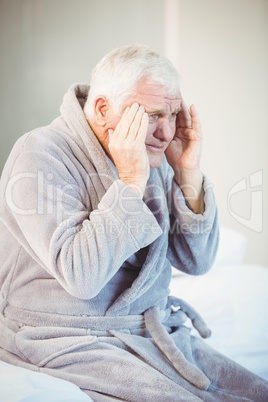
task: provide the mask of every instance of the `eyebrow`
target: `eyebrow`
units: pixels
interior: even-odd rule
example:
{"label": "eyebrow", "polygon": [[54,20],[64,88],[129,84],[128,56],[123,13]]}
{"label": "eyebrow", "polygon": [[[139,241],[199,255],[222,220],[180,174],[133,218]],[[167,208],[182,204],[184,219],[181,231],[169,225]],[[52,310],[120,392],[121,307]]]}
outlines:
{"label": "eyebrow", "polygon": [[151,114],[165,114],[165,109],[147,109],[146,107],[146,113]]}
{"label": "eyebrow", "polygon": [[182,110],[181,106],[177,107],[173,112],[173,113],[178,114],[181,110],[182,112]]}
{"label": "eyebrow", "polygon": [[[146,107],[146,113],[151,114],[166,114],[166,110],[165,108],[161,109],[147,109]],[[181,107],[177,107],[172,113],[173,114],[175,113],[176,114],[180,112],[182,110]]]}

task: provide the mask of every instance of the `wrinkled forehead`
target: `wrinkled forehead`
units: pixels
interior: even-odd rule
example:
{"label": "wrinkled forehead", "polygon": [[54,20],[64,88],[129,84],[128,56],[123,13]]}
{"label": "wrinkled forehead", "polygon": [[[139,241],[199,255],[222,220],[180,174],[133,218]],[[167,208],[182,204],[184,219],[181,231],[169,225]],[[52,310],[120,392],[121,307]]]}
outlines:
{"label": "wrinkled forehead", "polygon": [[148,82],[147,80],[141,80],[137,85],[136,89],[133,94],[126,101],[124,107],[131,106],[134,102],[138,102],[139,104],[144,106],[147,113],[156,113],[167,114],[177,112],[181,109],[182,97],[180,91],[178,90],[172,94],[162,85],[160,84]]}

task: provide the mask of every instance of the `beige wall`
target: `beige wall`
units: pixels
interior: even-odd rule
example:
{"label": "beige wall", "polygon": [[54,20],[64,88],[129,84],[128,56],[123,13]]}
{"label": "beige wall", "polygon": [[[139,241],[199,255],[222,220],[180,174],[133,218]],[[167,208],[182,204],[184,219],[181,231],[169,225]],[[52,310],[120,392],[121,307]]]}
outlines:
{"label": "beige wall", "polygon": [[[89,81],[90,71],[100,57],[106,52],[116,46],[132,42],[143,42],[168,55],[179,68],[183,81],[183,93],[188,103],[195,103],[201,115],[204,134],[204,146],[202,168],[209,177],[214,187],[219,208],[220,223],[244,233],[250,239],[246,261],[268,265],[267,243],[268,238],[267,199],[267,159],[268,133],[267,127],[268,59],[267,53],[268,45],[268,0],[42,0],[0,0],[0,19],[1,83],[0,104],[1,129],[0,136],[0,171],[16,139],[28,130],[48,123],[57,115],[63,94],[71,83],[79,81]],[[255,187],[250,188],[250,175],[252,183]],[[251,176],[256,171],[258,176]]]}
{"label": "beige wall", "polygon": [[164,0],[137,0],[133,1],[119,0],[0,0],[0,48],[1,60],[0,89],[0,119],[1,123],[0,140],[0,172],[15,140],[25,132],[38,126],[47,124],[59,114],[59,108],[63,95],[72,82],[89,82],[91,70],[98,60],[108,51],[118,46],[134,42],[145,42],[159,51],[163,51],[163,22]]}

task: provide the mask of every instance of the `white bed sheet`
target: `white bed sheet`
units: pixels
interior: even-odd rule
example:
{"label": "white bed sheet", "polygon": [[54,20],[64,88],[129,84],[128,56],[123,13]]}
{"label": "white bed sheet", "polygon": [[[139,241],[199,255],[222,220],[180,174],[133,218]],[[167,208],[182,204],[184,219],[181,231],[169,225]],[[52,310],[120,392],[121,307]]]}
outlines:
{"label": "white bed sheet", "polygon": [[[211,346],[268,381],[268,268],[263,266],[240,264],[215,267],[206,275],[199,277],[191,277],[187,275],[174,275],[170,286],[172,294],[187,301],[202,315],[212,332],[212,336],[206,340]],[[198,335],[195,329],[191,333]]]}
{"label": "white bed sheet", "polygon": [[4,362],[0,361],[0,401],[3,402],[89,402],[93,400],[83,392],[76,385],[64,380],[52,377],[52,376],[41,373],[35,372],[8,364]]}

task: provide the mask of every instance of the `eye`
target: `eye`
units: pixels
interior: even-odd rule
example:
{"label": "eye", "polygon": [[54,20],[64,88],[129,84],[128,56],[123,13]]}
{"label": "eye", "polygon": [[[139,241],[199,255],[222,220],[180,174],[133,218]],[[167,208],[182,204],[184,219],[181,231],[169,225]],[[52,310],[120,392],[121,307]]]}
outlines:
{"label": "eye", "polygon": [[149,118],[149,122],[154,123],[155,121],[156,123],[159,118],[159,115],[157,114],[148,114]]}
{"label": "eye", "polygon": [[173,112],[169,117],[169,122],[173,124],[175,124],[178,112],[177,114],[177,112]]}

